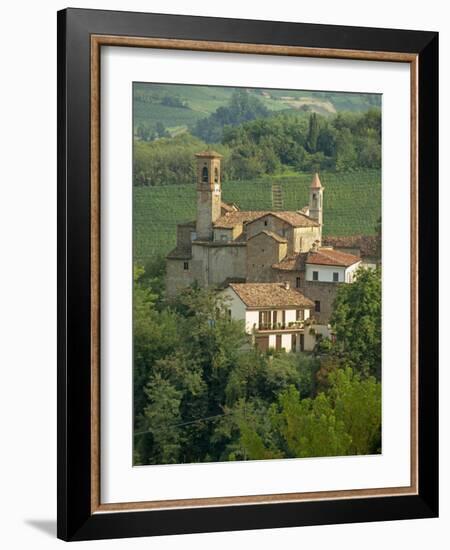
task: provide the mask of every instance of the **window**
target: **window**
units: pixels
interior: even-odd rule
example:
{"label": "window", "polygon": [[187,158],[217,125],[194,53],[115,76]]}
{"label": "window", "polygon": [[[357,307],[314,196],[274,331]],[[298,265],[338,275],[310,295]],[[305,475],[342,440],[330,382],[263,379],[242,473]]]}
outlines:
{"label": "window", "polygon": [[259,327],[260,329],[269,328],[269,326],[271,322],[271,311],[260,311],[259,314]]}
{"label": "window", "polygon": [[333,272],[333,282],[338,282],[339,280],[339,273],[337,272]]}
{"label": "window", "polygon": [[315,300],[314,302],[315,306],[315,312],[320,312],[321,310],[320,302],[319,300]]}
{"label": "window", "polygon": [[304,310],[302,309],[297,309],[296,312],[296,320],[299,321],[303,321],[304,319]]}
{"label": "window", "polygon": [[183,270],[189,270],[189,262],[185,261],[184,264],[183,268],[185,269]]}
{"label": "window", "polygon": [[313,281],[318,281],[319,279],[319,272],[317,271],[313,271],[312,273],[313,277]]}
{"label": "window", "polygon": [[208,170],[207,166],[204,166],[202,172],[202,181],[203,183],[207,183],[208,181]]}
{"label": "window", "polygon": [[217,167],[216,166],[214,173],[214,179],[215,183],[218,183],[219,179],[219,172]]}
{"label": "window", "polygon": [[268,225],[268,221],[266,220],[264,220],[264,226],[267,226]]}
{"label": "window", "polygon": [[296,288],[300,288],[301,286],[301,277],[296,277]]}
{"label": "window", "polygon": [[221,241],[226,242],[228,242],[228,236],[223,234],[220,237]]}
{"label": "window", "polygon": [[194,231],[193,231],[190,233],[191,237],[191,241],[195,241],[197,238],[197,233]]}

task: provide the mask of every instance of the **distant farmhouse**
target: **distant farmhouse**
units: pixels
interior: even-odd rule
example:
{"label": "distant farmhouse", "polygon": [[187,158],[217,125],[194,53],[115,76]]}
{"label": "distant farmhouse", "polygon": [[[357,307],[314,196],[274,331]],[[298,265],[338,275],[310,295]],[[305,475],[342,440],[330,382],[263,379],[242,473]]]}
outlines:
{"label": "distant farmhouse", "polygon": [[[317,173],[312,180],[309,193],[309,205],[297,211],[241,211],[236,205],[223,202],[221,198],[221,155],[212,150],[195,154],[197,161],[197,220],[177,225],[177,246],[167,256],[167,273],[166,288],[169,296],[196,282],[202,287],[219,287],[230,302],[230,316],[245,321],[246,331],[253,336],[255,344],[262,349],[274,348],[289,351],[313,350],[317,335],[330,336],[328,324],[332,311],[332,305],[339,285],[351,283],[361,263],[377,263],[375,239],[370,237],[329,238],[327,247],[322,241],[324,189]],[[362,256],[363,247],[369,251],[368,262]]]}

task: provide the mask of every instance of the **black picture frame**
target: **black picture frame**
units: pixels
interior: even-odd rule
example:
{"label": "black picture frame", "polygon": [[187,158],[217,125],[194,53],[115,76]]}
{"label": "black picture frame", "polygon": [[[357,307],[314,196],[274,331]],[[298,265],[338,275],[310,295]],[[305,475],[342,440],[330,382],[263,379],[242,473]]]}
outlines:
{"label": "black picture frame", "polygon": [[[63,541],[268,528],[437,517],[438,513],[438,145],[438,33],[430,32],[185,16],[78,9],[58,11],[58,427],[58,536]],[[403,52],[418,55],[418,281],[418,358],[420,367],[418,373],[418,494],[403,496],[219,506],[157,510],[92,513],[91,502],[92,473],[91,468],[91,324],[91,273],[90,118],[91,35],[129,36],[276,45],[361,51]]]}

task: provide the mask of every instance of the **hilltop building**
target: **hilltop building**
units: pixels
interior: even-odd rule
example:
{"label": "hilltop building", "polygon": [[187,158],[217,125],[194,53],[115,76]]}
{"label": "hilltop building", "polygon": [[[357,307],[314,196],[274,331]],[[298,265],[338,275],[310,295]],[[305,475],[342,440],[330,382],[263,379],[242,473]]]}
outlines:
{"label": "hilltop building", "polygon": [[332,310],[332,304],[339,284],[352,283],[356,271],[363,261],[357,247],[335,247],[322,245],[323,210],[324,189],[318,174],[314,174],[310,187],[308,205],[296,211],[242,211],[235,205],[222,202],[221,173],[221,155],[214,151],[197,152],[197,220],[177,225],[177,245],[167,256],[167,271],[166,290],[168,295],[175,295],[179,290],[196,282],[202,287],[222,288],[231,301],[231,316],[244,320],[248,331],[255,335],[255,341],[261,348],[280,347],[294,351],[311,348],[311,344],[305,336],[304,323],[313,317],[321,333],[327,335],[327,326]]}

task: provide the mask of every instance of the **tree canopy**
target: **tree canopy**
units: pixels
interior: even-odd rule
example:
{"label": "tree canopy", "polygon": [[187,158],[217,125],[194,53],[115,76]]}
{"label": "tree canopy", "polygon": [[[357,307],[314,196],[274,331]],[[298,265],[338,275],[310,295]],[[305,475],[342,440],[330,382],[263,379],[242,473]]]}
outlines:
{"label": "tree canopy", "polygon": [[253,95],[248,94],[244,89],[233,93],[228,106],[220,107],[208,117],[199,120],[193,128],[191,133],[208,143],[220,143],[222,139],[222,134],[225,126],[235,126],[248,121],[259,118],[263,118],[269,115],[269,111],[259,99]]}
{"label": "tree canopy", "polygon": [[339,289],[333,307],[333,311],[330,322],[336,334],[336,341],[333,347],[334,353],[347,364],[357,369],[363,373],[372,375],[381,380],[381,333],[382,329],[381,314],[381,268],[373,269],[360,268],[353,283],[342,285]]}
{"label": "tree canopy", "polygon": [[[162,273],[158,265],[149,265],[145,274],[143,268],[136,268],[134,288],[134,397],[135,433],[134,464],[154,464],[361,454],[381,452],[381,387],[368,366],[368,358],[375,365],[374,341],[362,351],[359,341],[352,337],[343,340],[341,347],[327,354],[314,355],[279,352],[264,353],[252,347],[241,322],[229,319],[227,302],[214,290],[189,287],[170,302],[160,295]],[[375,273],[361,272],[356,283],[344,287],[355,287],[355,294],[340,293],[337,312],[348,330],[355,330],[350,313],[341,314],[349,304],[356,304],[355,315],[360,319],[374,309],[364,304],[374,299]]]}
{"label": "tree canopy", "polygon": [[254,96],[242,91],[233,94],[229,106],[221,107],[209,116],[198,121],[190,132],[171,137],[161,122],[150,133],[141,125],[137,130],[138,139],[135,143],[134,166],[134,185],[148,186],[193,183],[196,177],[194,153],[206,148],[211,142],[224,157],[222,164],[222,180],[245,180],[268,174],[276,174],[286,171],[325,171],[349,172],[365,169],[379,169],[381,165],[381,111],[375,107],[364,113],[339,113],[333,116],[323,116],[313,112],[296,111],[268,112],[265,106]]}

